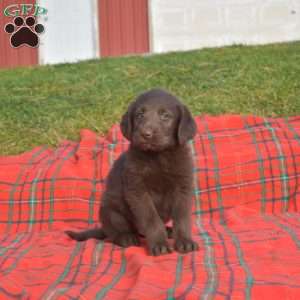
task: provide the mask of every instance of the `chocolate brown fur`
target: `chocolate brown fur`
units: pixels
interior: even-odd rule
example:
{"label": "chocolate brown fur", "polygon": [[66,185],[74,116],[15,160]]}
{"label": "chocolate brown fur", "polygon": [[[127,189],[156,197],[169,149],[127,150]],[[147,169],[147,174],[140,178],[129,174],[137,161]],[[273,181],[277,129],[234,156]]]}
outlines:
{"label": "chocolate brown fur", "polygon": [[[196,132],[196,125],[188,109],[174,96],[163,90],[154,89],[140,95],[129,107],[122,119],[121,128],[122,133],[130,142],[129,149],[116,160],[108,176],[106,189],[103,195],[99,215],[103,227],[80,232],[67,231],[66,233],[75,240],[81,241],[91,238],[103,239],[107,238],[114,243],[120,246],[127,247],[140,244],[140,234],[145,237],[151,255],[158,255],[171,252],[172,248],[167,241],[168,236],[174,238],[174,249],[183,253],[197,250],[199,245],[191,239],[191,206],[193,187],[193,164],[191,154],[187,144],[188,140],[193,138]],[[171,219],[173,223],[173,229],[164,226]]]}

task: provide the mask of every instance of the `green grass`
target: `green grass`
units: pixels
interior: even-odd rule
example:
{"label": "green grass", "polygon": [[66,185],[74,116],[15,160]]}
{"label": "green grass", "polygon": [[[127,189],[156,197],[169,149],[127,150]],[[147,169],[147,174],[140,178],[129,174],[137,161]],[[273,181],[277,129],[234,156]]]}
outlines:
{"label": "green grass", "polygon": [[194,115],[206,113],[211,114],[237,113],[267,116],[290,116],[300,114],[300,41],[295,43],[250,47],[237,46],[214,49],[140,57],[130,57],[94,60],[75,64],[67,64],[29,68],[20,68],[12,70],[0,70],[0,154],[16,154],[30,149],[35,146],[43,144],[55,146],[63,139],[78,140],[80,128],[88,128],[104,134],[112,124],[119,121],[128,104],[139,93],[149,88],[158,87],[166,88],[180,97],[190,108]]}

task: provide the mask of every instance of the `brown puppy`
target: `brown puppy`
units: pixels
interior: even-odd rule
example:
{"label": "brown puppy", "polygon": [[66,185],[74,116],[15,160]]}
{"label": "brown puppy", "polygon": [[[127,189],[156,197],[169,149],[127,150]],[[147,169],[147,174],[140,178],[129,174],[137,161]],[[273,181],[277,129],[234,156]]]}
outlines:
{"label": "brown puppy", "polygon": [[[103,239],[107,238],[119,246],[128,247],[134,245],[139,245],[139,235],[145,236],[151,255],[158,255],[171,252],[171,248],[167,241],[168,234],[175,239],[174,249],[182,253],[197,250],[199,245],[191,239],[191,206],[193,187],[193,166],[192,159],[187,142],[194,137],[196,130],[196,125],[188,109],[175,97],[164,90],[154,89],[142,94],[130,105],[121,122],[121,130],[124,136],[131,142],[128,151],[122,154],[115,162],[108,176],[106,190],[103,194],[99,216],[103,227],[80,232],[65,232],[73,239],[81,241],[91,238]],[[169,220],[173,220],[173,230],[164,226]]]}

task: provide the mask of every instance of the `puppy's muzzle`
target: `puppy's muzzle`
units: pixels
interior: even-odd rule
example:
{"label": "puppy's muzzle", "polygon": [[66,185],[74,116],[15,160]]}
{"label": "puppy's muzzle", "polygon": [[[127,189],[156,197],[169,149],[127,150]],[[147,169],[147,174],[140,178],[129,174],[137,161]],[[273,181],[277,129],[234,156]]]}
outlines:
{"label": "puppy's muzzle", "polygon": [[152,139],[153,135],[153,130],[151,129],[144,129],[146,130],[142,130],[141,135],[143,138],[144,139],[147,141],[151,139]]}

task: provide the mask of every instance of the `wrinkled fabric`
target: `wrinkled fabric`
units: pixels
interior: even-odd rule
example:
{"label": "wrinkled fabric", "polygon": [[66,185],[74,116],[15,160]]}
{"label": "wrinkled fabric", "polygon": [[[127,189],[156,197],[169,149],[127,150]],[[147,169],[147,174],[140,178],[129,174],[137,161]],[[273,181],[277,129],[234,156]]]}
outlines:
{"label": "wrinkled fabric", "polygon": [[158,257],[149,257],[143,239],[143,247],[120,248],[107,242],[92,240],[80,243],[73,241],[64,234],[65,229],[81,229],[98,226],[98,211],[107,175],[113,163],[128,146],[128,141],[123,138],[118,125],[113,126],[105,138],[87,130],[82,130],[80,142],[65,141],[55,149],[40,147],[16,156],[0,157],[0,299],[230,299],[300,299],[300,217],[299,213],[300,199],[299,189],[300,173],[300,117],[282,118],[263,118],[252,116],[224,115],[219,117],[203,116],[195,117],[198,129],[197,134],[190,144],[194,159],[195,186],[193,199],[192,228],[193,238],[199,243],[200,251],[182,255],[176,252]]}

